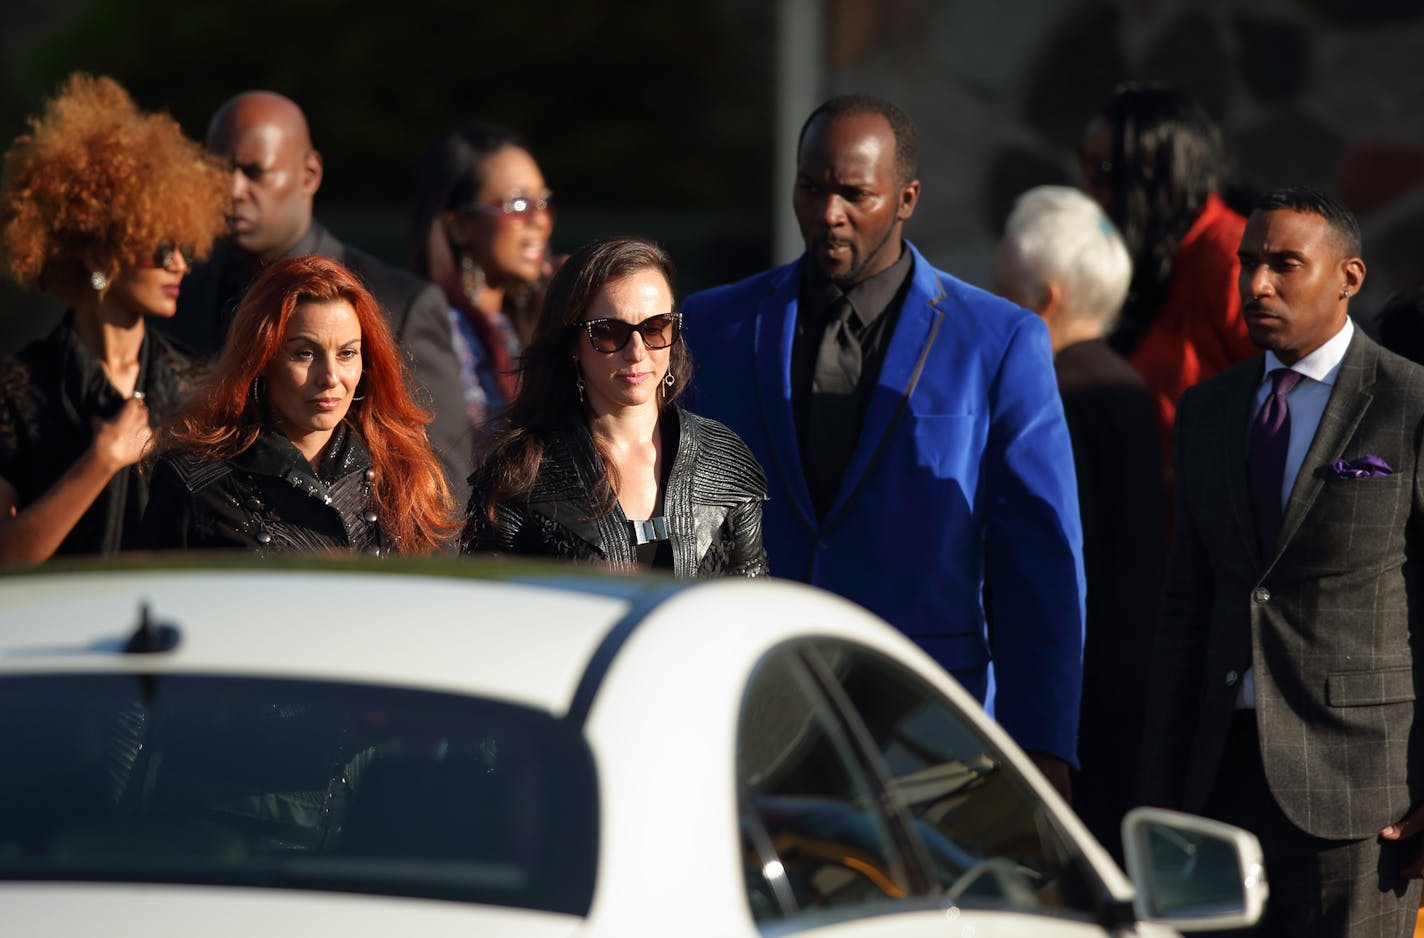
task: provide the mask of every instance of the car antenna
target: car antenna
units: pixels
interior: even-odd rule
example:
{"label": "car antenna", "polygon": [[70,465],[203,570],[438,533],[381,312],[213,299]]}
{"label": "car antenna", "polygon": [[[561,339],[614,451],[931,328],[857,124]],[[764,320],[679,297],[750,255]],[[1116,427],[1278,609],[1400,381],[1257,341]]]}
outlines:
{"label": "car antenna", "polygon": [[141,602],[139,623],[137,628],[128,639],[123,649],[125,654],[147,654],[167,652],[177,647],[181,639],[181,634],[177,628],[168,624],[155,623],[151,617],[149,603]]}

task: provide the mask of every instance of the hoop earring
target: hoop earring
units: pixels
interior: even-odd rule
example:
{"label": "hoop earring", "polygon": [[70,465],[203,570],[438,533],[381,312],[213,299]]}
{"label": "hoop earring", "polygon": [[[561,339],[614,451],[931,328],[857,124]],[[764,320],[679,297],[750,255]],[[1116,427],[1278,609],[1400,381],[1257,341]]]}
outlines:
{"label": "hoop earring", "polygon": [[89,278],[91,287],[97,292],[103,292],[109,284],[108,278],[101,271],[93,271]]}
{"label": "hoop earring", "polygon": [[264,402],[264,393],[265,379],[260,375],[253,377],[251,385],[251,395],[256,405],[260,407]]}
{"label": "hoop earring", "polygon": [[[361,401],[365,399],[366,395],[367,394],[363,393],[359,395],[353,394],[352,399],[353,403],[357,401]],[[358,386],[357,390],[361,390],[364,378],[362,382],[358,382]]]}

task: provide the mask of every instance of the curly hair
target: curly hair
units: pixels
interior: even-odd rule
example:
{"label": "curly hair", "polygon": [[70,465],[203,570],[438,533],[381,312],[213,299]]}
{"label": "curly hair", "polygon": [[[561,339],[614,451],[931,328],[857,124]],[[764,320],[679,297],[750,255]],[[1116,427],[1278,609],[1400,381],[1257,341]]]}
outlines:
{"label": "curly hair", "polygon": [[198,143],[185,137],[176,121],[165,114],[140,113],[127,91],[111,78],[74,73],[29,126],[29,132],[17,137],[5,156],[3,189],[0,193],[0,257],[17,283],[42,289],[71,288],[85,279],[87,270],[96,270],[110,278],[150,257],[161,240],[192,246],[198,257],[206,257],[222,229],[231,191],[228,175]]}
{"label": "curly hair", "polygon": [[401,552],[425,556],[439,549],[458,526],[450,491],[424,430],[433,418],[411,399],[404,360],[377,301],[355,276],[337,261],[315,255],[281,260],[266,268],[236,309],[224,349],[202,385],[162,429],[158,450],[194,452],[216,461],[232,458],[252,445],[262,431],[266,412],[249,389],[278,353],[296,307],[302,303],[344,301],[351,304],[361,328],[363,398],[353,402],[346,418],[369,450],[376,474],[374,495],[379,513]]}

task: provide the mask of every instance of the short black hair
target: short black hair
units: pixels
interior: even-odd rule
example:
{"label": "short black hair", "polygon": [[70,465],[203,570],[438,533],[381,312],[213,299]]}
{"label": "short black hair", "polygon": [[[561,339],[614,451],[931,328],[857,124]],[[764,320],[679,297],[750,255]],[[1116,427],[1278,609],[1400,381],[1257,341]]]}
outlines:
{"label": "short black hair", "polygon": [[819,118],[835,119],[844,116],[854,116],[873,114],[884,117],[891,127],[895,142],[895,164],[900,183],[904,184],[916,179],[918,175],[917,154],[917,131],[914,123],[907,113],[894,103],[876,96],[865,94],[850,94],[831,98],[813,110],[803,124],[798,137],[797,149],[798,157],[805,136],[811,124]]}
{"label": "short black hair", "polygon": [[1313,214],[1323,218],[1339,239],[1347,257],[1360,257],[1362,252],[1362,235],[1357,219],[1345,205],[1331,196],[1310,187],[1294,186],[1275,190],[1259,199],[1254,207],[1254,211],[1268,211],[1285,210]]}

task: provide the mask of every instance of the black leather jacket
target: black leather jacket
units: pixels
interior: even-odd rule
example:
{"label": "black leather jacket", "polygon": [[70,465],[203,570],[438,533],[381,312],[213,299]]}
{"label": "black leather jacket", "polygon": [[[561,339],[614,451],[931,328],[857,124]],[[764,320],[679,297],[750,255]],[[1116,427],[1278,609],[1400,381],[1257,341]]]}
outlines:
{"label": "black leather jacket", "polygon": [[155,462],[149,506],[144,518],[142,538],[145,547],[152,550],[245,549],[259,554],[337,550],[384,554],[392,548],[379,525],[372,496],[373,471],[371,457],[356,432],[343,422],[336,430],[318,473],[283,433],[267,430],[249,448],[230,460],[213,460],[190,453],[167,453]]}
{"label": "black leather jacket", "polygon": [[[663,417],[677,422],[676,450],[664,489],[664,513],[674,575],[683,578],[719,576],[760,576],[768,574],[767,556],[762,544],[761,504],[767,496],[764,472],[742,440],[723,424],[673,407]],[[639,567],[632,526],[619,505],[602,517],[594,517],[593,483],[604,470],[587,426],[581,421],[570,421],[548,440],[534,489],[526,501],[502,504],[496,511],[497,525],[488,520],[486,501],[493,467],[487,464],[477,471],[461,544],[463,553],[510,553],[559,557],[578,561],[601,562],[618,569],[633,570]]]}

